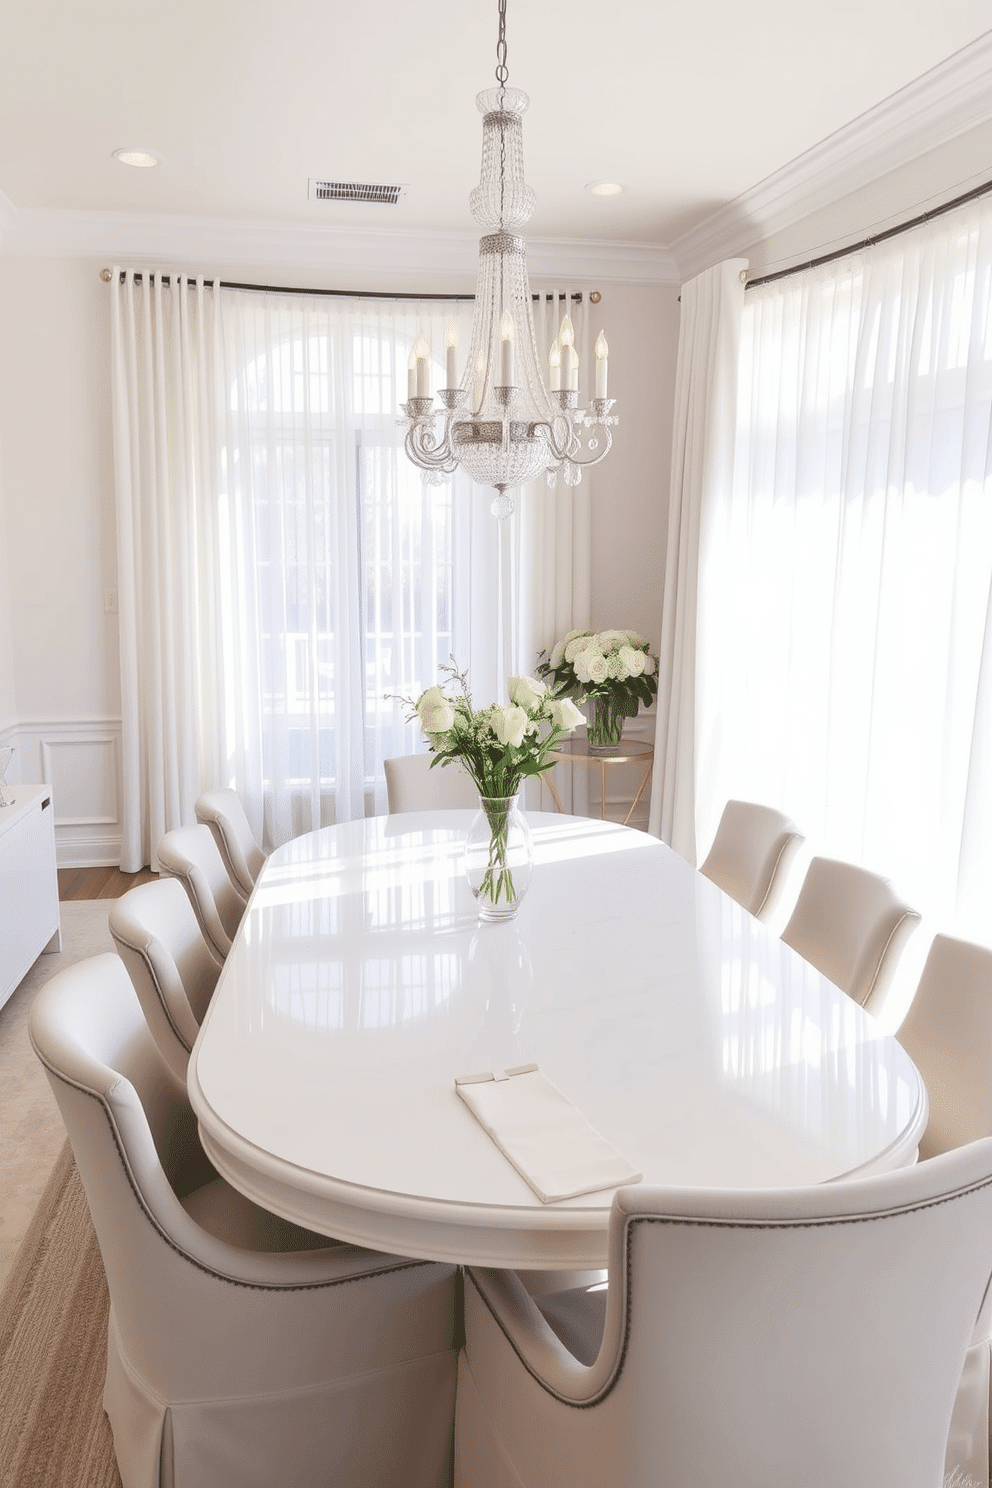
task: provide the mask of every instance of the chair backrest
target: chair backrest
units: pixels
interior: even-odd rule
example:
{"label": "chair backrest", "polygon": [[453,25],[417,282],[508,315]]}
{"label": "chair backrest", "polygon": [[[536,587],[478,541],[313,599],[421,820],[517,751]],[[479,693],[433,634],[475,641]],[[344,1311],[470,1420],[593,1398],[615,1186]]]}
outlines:
{"label": "chair backrest", "polygon": [[396,813],[423,810],[472,808],[478,805],[479,791],[468,774],[457,762],[431,768],[433,756],[428,753],[385,759],[384,765],[389,813]]}
{"label": "chair backrest", "polygon": [[208,945],[186,892],[178,879],[167,877],[131,888],[112,905],[107,921],[119,954],[129,974],[154,1040],[173,1073],[184,1082],[189,1057],[223,964]]}
{"label": "chair backrest", "polygon": [[[548,1442],[528,1442],[555,1466],[545,1479],[535,1471],[526,1482],[622,1482],[634,1488],[665,1484],[738,1484],[753,1488],[792,1483],[851,1488],[935,1488],[942,1482],[945,1448],[962,1366],[992,1269],[992,1138],[926,1163],[856,1181],[791,1190],[726,1191],[624,1187],[615,1196],[610,1223],[610,1280],[601,1348],[589,1368],[544,1367],[544,1386],[577,1407],[549,1433],[547,1419],[516,1422],[529,1437],[543,1430]],[[587,1467],[612,1458],[617,1471],[597,1473]]]}
{"label": "chair backrest", "polygon": [[923,1075],[929,1099],[929,1123],[919,1149],[921,1158],[927,1158],[992,1134],[992,950],[940,934],[934,938],[912,1003],[896,1036]]}
{"label": "chair backrest", "polygon": [[777,907],[788,876],[788,870],[805,838],[784,813],[763,805],[729,799],[724,809],[713,843],[700,871],[757,918],[766,920]]}
{"label": "chair backrest", "polygon": [[781,938],[858,1003],[876,1015],[881,1010],[903,948],[920,921],[920,915],[897,896],[889,881],[865,869],[839,861],[816,857],[811,862],[790,919]]}
{"label": "chair backrest", "polygon": [[158,843],[157,854],[160,871],[179,880],[187,894],[205,936],[216,954],[223,959],[227,956],[245,910],[247,898],[230,877],[211,830],[203,824],[171,830]]}
{"label": "chair backrest", "polygon": [[239,797],[233,789],[222,788],[202,793],[195,803],[195,814],[198,822],[210,828],[232,880],[249,896],[267,857],[256,841]]}

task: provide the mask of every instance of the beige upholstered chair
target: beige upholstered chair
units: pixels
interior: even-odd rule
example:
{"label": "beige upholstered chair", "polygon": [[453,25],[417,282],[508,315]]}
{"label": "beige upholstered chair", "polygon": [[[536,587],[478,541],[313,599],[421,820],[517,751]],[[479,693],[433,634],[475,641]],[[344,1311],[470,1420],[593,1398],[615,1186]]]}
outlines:
{"label": "beige upholstered chair", "polygon": [[915,995],[897,1036],[923,1076],[929,1099],[929,1123],[918,1152],[923,1159],[945,1152],[992,1133],[992,950],[943,935],[936,935],[932,943]]}
{"label": "beige upholstered chair", "polygon": [[205,824],[171,830],[159,842],[157,856],[161,872],[180,881],[190,901],[205,937],[217,956],[226,958],[246,908],[247,898],[230,877],[210,829]]}
{"label": "beige upholstered chair", "polygon": [[843,862],[817,857],[811,863],[792,914],[781,938],[859,1004],[875,1015],[881,1010],[903,948],[921,919],[918,913],[900,900],[888,881],[864,869]]}
{"label": "beige upholstered chair", "polygon": [[469,1269],[465,1278],[465,1345],[459,1358],[454,1488],[656,1488],[660,1485],[734,1485],[741,1488],[800,1483],[806,1488],[940,1488],[951,1416],[966,1350],[992,1270],[992,1138],[928,1162],[857,1181],[792,1190],[703,1191],[632,1186],[617,1191],[610,1218],[608,1290],[532,1299],[516,1273]]}
{"label": "beige upholstered chair", "polygon": [[249,897],[266,858],[254,836],[240,799],[234,789],[224,788],[205,792],[195,802],[195,814],[198,822],[209,827],[213,834],[232,881]]}
{"label": "beige upholstered chair", "polygon": [[423,810],[473,808],[478,804],[479,793],[469,774],[457,763],[431,768],[432,754],[416,754],[384,760],[389,813],[396,813]]}
{"label": "beige upholstered chair", "polygon": [[[924,1077],[929,1099],[929,1123],[918,1152],[925,1160],[992,1134],[992,950],[939,934],[933,940],[913,1002],[896,1035]],[[977,1325],[955,1407],[947,1463],[948,1482],[954,1467],[959,1469],[958,1482],[970,1478],[983,1484],[989,1481],[990,1388],[992,1368],[992,1301],[989,1297]]]}
{"label": "beige upholstered chair", "polygon": [[105,1402],[124,1488],[255,1488],[332,1483],[338,1488],[445,1488],[449,1481],[455,1381],[455,1268],[370,1252],[299,1229],[255,1206],[217,1176],[202,1151],[184,1088],[169,1072],[149,1034],[126,972],[113,953],[78,964],[53,978],[38,995],[31,1012],[31,1040],[47,1072],[71,1141],[103,1257],[111,1300]]}
{"label": "beige upholstered chair", "polygon": [[713,843],[700,871],[757,918],[765,921],[775,912],[788,876],[788,871],[804,839],[792,821],[784,814],[771,807],[729,799],[724,809]]}
{"label": "beige upholstered chair", "polygon": [[171,1071],[184,1083],[189,1056],[223,964],[207,943],[185,890],[177,879],[167,877],[131,888],[112,905],[108,919],[110,931],[132,981],[152,1035]]}

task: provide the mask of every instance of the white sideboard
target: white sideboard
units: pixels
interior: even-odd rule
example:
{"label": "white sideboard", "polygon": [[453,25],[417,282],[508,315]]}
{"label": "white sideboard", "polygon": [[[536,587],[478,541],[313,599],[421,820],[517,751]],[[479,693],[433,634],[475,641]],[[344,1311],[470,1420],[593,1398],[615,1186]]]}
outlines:
{"label": "white sideboard", "polygon": [[42,952],[61,949],[52,788],[39,785],[6,786],[7,797],[14,796],[11,804],[0,808],[0,1007],[6,1001]]}

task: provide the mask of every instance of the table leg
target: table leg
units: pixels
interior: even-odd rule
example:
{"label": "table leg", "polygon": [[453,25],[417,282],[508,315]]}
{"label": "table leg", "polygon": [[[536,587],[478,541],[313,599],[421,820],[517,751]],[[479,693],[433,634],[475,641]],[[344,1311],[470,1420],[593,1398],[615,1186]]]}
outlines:
{"label": "table leg", "polygon": [[628,825],[634,812],[639,804],[651,775],[653,764],[653,753],[648,759],[646,768],[642,779],[633,801],[624,819],[623,825]]}
{"label": "table leg", "polygon": [[553,765],[550,769],[543,771],[540,777],[542,782],[547,785],[559,814],[564,814],[564,808],[553,783]]}

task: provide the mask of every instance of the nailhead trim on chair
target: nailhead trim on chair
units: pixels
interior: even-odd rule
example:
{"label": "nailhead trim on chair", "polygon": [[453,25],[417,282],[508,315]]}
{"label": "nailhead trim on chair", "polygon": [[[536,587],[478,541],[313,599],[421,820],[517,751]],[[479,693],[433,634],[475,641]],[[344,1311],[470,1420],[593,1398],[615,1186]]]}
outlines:
{"label": "nailhead trim on chair", "polygon": [[118,929],[115,934],[128,948],[141,957],[147,967],[149,976],[156,993],[161,1009],[173,1033],[183,1048],[188,1052],[192,1053],[192,1046],[188,1044],[174,1021],[167,1003],[162,996],[158,979],[152,966],[145,947],[131,942]]}
{"label": "nailhead trim on chair", "polygon": [[437,1264],[431,1261],[406,1259],[389,1266],[377,1267],[367,1272],[311,1283],[289,1283],[282,1285],[252,1282],[229,1276],[201,1262],[180,1247],[163,1228],[145,1202],[128,1163],[106,1101],[92,1090],[67,1078],[62,1072],[54,1068],[39,1054],[41,1061],[50,1072],[65,1085],[77,1090],[98,1102],[108,1123],[114,1145],[129,1185],[139,1206],[157,1234],[171,1249],[193,1267],[228,1284],[250,1290],[278,1292],[319,1290],[386,1275],[406,1269]]}
{"label": "nailhead trim on chair", "polygon": [[[700,1228],[727,1228],[755,1230],[819,1229],[844,1225],[872,1223],[894,1215],[909,1214],[933,1208],[955,1200],[963,1193],[977,1192],[992,1185],[992,1176],[944,1196],[874,1214],[845,1216],[814,1221],[784,1220],[780,1222],[766,1221],[752,1222],[680,1217],[640,1216],[629,1219],[626,1224],[626,1278],[630,1277],[633,1233],[635,1226],[645,1224]],[[629,1284],[625,1304],[625,1320],[621,1350],[615,1369],[600,1392],[586,1401],[574,1401],[551,1388],[526,1360],[468,1269],[466,1273],[476,1291],[523,1367],[544,1392],[568,1407],[579,1410],[588,1409],[598,1405],[612,1393],[622,1374],[626,1360],[632,1315],[632,1305]]]}

